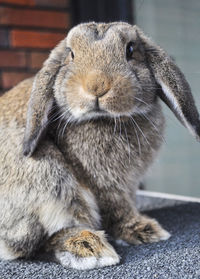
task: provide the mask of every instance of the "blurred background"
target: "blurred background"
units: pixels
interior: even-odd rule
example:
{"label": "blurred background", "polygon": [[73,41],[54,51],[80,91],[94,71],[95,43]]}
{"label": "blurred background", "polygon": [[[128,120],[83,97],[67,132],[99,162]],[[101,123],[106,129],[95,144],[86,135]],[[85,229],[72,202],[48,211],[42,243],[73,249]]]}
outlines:
{"label": "blurred background", "polygon": [[[0,95],[25,78],[34,75],[40,68],[50,51],[61,39],[65,37],[69,29],[76,24],[93,20],[107,22],[120,20],[139,25],[151,38],[165,49],[174,59],[185,75],[191,86],[196,103],[200,111],[200,0],[92,0],[0,0]],[[148,173],[144,182],[145,189],[162,192],[196,197],[200,197],[200,145],[176,119],[167,107],[163,106],[167,120],[166,141],[154,165]]]}

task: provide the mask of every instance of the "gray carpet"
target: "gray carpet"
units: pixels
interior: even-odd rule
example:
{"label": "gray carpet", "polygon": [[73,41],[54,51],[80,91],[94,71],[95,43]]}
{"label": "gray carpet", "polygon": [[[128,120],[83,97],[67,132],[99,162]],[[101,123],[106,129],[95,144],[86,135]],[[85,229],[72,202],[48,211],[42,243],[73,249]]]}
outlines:
{"label": "gray carpet", "polygon": [[0,262],[0,279],[8,279],[12,278],[19,279],[65,279],[102,279],[106,278],[111,279],[152,279],[156,278],[167,279],[175,278],[180,279],[193,279],[200,278],[200,204],[196,203],[189,203],[181,205],[177,205],[173,207],[164,208],[147,212],[148,215],[156,218],[173,236],[167,241],[154,244],[148,244],[137,246],[131,246],[127,247],[117,246],[116,249],[121,257],[121,263],[116,266],[100,269],[96,269],[88,271],[80,271],[69,269],[65,269],[60,265],[53,263],[48,263],[40,261],[28,261]]}

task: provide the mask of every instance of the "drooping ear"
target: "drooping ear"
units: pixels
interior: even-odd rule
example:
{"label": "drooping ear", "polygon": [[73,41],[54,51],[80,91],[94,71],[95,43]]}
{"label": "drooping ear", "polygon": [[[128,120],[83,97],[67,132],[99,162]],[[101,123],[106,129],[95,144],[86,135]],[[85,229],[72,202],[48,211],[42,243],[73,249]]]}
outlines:
{"label": "drooping ear", "polygon": [[184,126],[200,141],[200,123],[199,114],[196,107],[191,91],[190,87],[183,74],[174,62],[170,57],[165,51],[155,44],[136,26],[134,26],[136,32],[144,47],[145,52],[148,65],[157,82],[160,86],[162,90],[159,90],[159,95],[161,99],[165,102]]}
{"label": "drooping ear", "polygon": [[28,107],[26,124],[23,145],[23,155],[30,157],[33,153],[37,146],[42,136],[45,132],[48,125],[48,117],[51,110],[54,102],[53,89],[55,78],[59,70],[64,59],[69,51],[66,46],[66,42],[67,41],[63,40],[54,48],[49,57],[45,62],[42,69],[36,74],[33,84],[31,94]]}

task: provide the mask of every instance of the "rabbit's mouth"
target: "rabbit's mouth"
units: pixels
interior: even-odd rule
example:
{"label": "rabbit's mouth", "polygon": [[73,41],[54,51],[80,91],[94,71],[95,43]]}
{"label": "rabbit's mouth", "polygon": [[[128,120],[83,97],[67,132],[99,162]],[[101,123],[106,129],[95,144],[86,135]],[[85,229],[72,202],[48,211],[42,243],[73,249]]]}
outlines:
{"label": "rabbit's mouth", "polygon": [[104,95],[99,97],[93,96],[82,90],[77,91],[77,95],[81,93],[78,98],[75,99],[73,95],[71,96],[68,95],[68,104],[69,110],[72,114],[72,118],[76,121],[83,121],[90,120],[98,118],[105,117],[113,118],[121,116],[128,116],[145,110],[150,107],[142,104],[142,108],[135,98],[135,92],[134,88],[131,90],[127,90],[119,92],[115,92],[114,90],[110,90]]}
{"label": "rabbit's mouth", "polygon": [[102,109],[98,108],[95,108],[90,110],[89,109],[88,113],[93,113],[98,115],[107,114],[108,112]]}
{"label": "rabbit's mouth", "polygon": [[94,119],[103,118],[114,118],[122,116],[129,116],[135,113],[133,112],[135,111],[132,106],[124,110],[120,107],[119,108],[117,103],[116,102],[116,106],[112,103],[111,105],[110,100],[107,104],[107,102],[99,102],[98,107],[95,101],[93,102],[89,106],[85,106],[83,109],[83,106],[82,106],[75,108],[72,109],[71,112],[73,115],[76,121],[78,121],[82,122]]}
{"label": "rabbit's mouth", "polygon": [[96,119],[94,118],[104,117],[109,115],[109,112],[99,107],[99,103],[98,106],[96,102],[95,102],[94,106],[90,108],[82,115],[82,119]]}
{"label": "rabbit's mouth", "polygon": [[68,82],[67,86],[68,90],[66,96],[66,102],[74,120],[79,121],[83,121],[102,117],[106,117],[113,118],[121,116],[127,116],[131,115],[140,111],[144,112],[150,106],[144,101],[138,101],[139,99],[135,97],[141,92],[140,86],[134,78],[134,76],[122,76],[108,77],[98,71],[90,73],[85,82],[85,77],[80,78],[79,83],[75,80]]}
{"label": "rabbit's mouth", "polygon": [[97,114],[98,116],[103,114],[104,115],[108,113],[105,109],[100,108],[99,102],[99,98],[96,98],[94,102],[94,103],[93,107],[89,110],[88,109],[88,113],[90,113]]}

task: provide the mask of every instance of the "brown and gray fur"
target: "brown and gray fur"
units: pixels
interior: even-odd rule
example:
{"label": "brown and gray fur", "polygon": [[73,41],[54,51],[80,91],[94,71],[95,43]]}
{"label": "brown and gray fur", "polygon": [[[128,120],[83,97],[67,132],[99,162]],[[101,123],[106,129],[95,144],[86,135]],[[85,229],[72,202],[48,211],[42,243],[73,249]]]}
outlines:
{"label": "brown and gray fur", "polygon": [[[108,242],[102,229],[118,240],[136,244],[166,240],[170,235],[156,221],[139,213],[135,206],[135,191],[160,148],[163,139],[164,121],[160,103],[160,98],[168,105],[182,123],[199,139],[200,133],[200,125],[199,116],[188,84],[183,75],[168,55],[148,38],[138,27],[121,22],[106,24],[89,23],[79,25],[71,30],[68,35],[52,52],[42,68],[33,79],[29,79],[22,82],[0,98],[0,258],[10,260],[23,257],[31,257],[41,246],[48,253],[53,252],[57,261],[67,267],[86,269],[119,263],[119,256]],[[133,49],[131,56],[127,57],[127,45],[132,41]]]}

